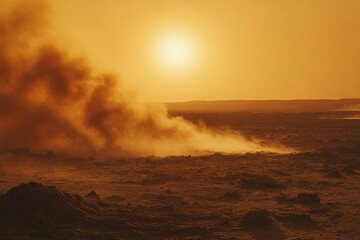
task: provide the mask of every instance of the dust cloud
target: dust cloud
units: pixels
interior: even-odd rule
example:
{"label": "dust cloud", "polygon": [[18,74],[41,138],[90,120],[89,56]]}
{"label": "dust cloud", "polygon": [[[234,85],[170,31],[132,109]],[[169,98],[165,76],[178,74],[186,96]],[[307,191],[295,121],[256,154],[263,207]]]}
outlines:
{"label": "dust cloud", "polygon": [[67,51],[42,40],[42,36],[46,35],[47,7],[40,1],[20,1],[10,10],[0,10],[0,149],[9,149],[26,147],[36,151],[45,151],[52,150],[59,154],[72,155],[80,155],[93,153],[165,156],[163,155],[201,154],[212,152],[237,153],[253,151],[263,151],[280,152],[277,148],[265,147],[253,142],[248,141],[238,134],[210,129],[204,126],[199,126],[189,122],[180,117],[169,117],[165,107],[156,105],[135,104],[135,100],[126,97],[117,77],[111,74],[98,73],[85,59],[71,57]]}

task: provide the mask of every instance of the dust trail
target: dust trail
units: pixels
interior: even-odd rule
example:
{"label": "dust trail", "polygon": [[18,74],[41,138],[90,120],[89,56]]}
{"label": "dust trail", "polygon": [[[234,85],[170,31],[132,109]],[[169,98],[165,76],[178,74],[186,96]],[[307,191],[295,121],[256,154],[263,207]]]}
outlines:
{"label": "dust trail", "polygon": [[84,59],[77,59],[70,57],[66,51],[55,46],[41,41],[41,35],[45,33],[43,24],[46,19],[47,7],[40,1],[21,1],[10,11],[1,11],[0,16],[0,149],[27,147],[35,151],[44,151],[53,150],[58,153],[72,155],[87,154],[91,152],[100,152],[108,154],[161,155],[176,154],[201,154],[211,151],[234,153],[253,151],[269,151],[278,152],[279,149],[261,146],[255,143],[244,140],[241,136],[228,132],[219,132],[192,124],[179,117],[169,117],[164,107],[133,104],[132,100],[125,97],[122,91],[117,78],[113,75],[97,73]]}
{"label": "dust trail", "polygon": [[340,110],[345,111],[350,111],[355,112],[350,116],[345,117],[342,119],[355,120],[360,120],[360,104],[353,104],[351,105],[346,106],[342,109]]}
{"label": "dust trail", "polygon": [[356,115],[354,115],[349,117],[341,118],[344,119],[347,120],[345,119],[352,120],[360,120],[360,114]]}

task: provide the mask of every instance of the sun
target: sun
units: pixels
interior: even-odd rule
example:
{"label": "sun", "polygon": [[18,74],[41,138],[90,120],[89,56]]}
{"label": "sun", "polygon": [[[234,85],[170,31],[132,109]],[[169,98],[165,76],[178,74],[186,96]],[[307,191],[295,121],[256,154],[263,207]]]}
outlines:
{"label": "sun", "polygon": [[166,68],[171,69],[178,69],[178,70],[187,68],[193,64],[195,55],[194,46],[193,42],[188,37],[178,34],[167,34],[160,39],[157,44],[156,50],[156,54],[161,65]]}
{"label": "sun", "polygon": [[188,60],[189,54],[189,47],[187,43],[182,39],[167,39],[164,42],[162,53],[165,61],[172,65],[184,64]]}

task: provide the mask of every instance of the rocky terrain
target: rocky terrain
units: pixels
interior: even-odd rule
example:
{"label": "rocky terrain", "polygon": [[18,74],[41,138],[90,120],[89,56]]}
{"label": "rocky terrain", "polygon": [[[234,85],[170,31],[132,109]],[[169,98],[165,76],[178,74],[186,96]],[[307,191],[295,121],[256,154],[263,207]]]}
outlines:
{"label": "rocky terrain", "polygon": [[229,128],[239,132],[249,139],[261,139],[264,144],[270,143],[288,146],[299,151],[295,153],[285,154],[256,153],[236,154],[213,153],[205,156],[170,156],[161,158],[154,156],[135,158],[90,156],[81,158],[62,157],[53,152],[35,153],[27,149],[2,150],[0,158],[0,239],[253,239],[257,240],[274,239],[358,239],[360,235],[360,204],[358,200],[360,196],[360,120],[347,118],[351,113],[333,113],[181,113],[184,117],[194,122],[202,122],[214,128]]}

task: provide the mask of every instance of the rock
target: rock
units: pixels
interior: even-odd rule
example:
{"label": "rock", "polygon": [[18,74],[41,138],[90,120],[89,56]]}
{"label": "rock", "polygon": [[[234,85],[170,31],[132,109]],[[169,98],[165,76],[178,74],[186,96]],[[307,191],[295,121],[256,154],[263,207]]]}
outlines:
{"label": "rock", "polygon": [[92,199],[95,200],[100,200],[100,196],[94,191],[89,192],[86,196],[86,198]]}
{"label": "rock", "polygon": [[302,204],[309,205],[320,205],[321,203],[321,201],[318,195],[319,194],[312,194],[304,193],[300,193],[295,199],[297,202]]}
{"label": "rock", "polygon": [[347,166],[344,170],[344,172],[348,175],[360,175],[360,171],[358,170],[356,170],[356,168],[352,166]]}
{"label": "rock", "polygon": [[271,229],[277,226],[277,224],[275,220],[270,212],[266,210],[255,210],[249,212],[245,214],[241,220],[241,223],[244,228],[249,229],[257,229],[262,230]]}
{"label": "rock", "polygon": [[22,184],[13,188],[4,194],[0,196],[0,222],[5,222],[9,224],[33,226],[40,224],[41,225],[49,225],[63,223],[71,224],[85,222],[91,218],[92,214],[92,209],[71,195],[64,192],[52,186],[46,187],[39,183],[31,182],[26,184]]}
{"label": "rock", "polygon": [[311,217],[311,215],[303,214],[292,214],[292,213],[285,216],[284,220],[286,220],[288,222],[294,223],[302,225],[311,225],[315,222],[314,221]]}
{"label": "rock", "polygon": [[113,202],[125,201],[125,198],[122,197],[118,195],[113,195],[106,197],[106,200]]}
{"label": "rock", "polygon": [[14,149],[8,150],[8,152],[14,154],[14,156],[19,157],[28,157],[32,155],[31,151],[27,148],[16,148],[18,149]]}
{"label": "rock", "polygon": [[250,174],[245,174],[245,176],[241,178],[242,186],[242,187],[251,189],[266,190],[275,190],[284,188],[284,185],[280,183],[269,177],[260,175]]}
{"label": "rock", "polygon": [[49,159],[51,159],[52,160],[57,158],[54,152],[53,151],[49,151],[45,156]]}
{"label": "rock", "polygon": [[221,221],[217,224],[220,226],[227,227],[231,226],[231,224],[229,220],[225,220]]}
{"label": "rock", "polygon": [[[5,236],[11,236],[11,239],[98,239],[99,233],[113,236],[114,233],[118,239],[142,239],[135,230],[135,226],[123,219],[118,215],[108,214],[109,212],[97,205],[83,200],[78,196],[71,195],[53,186],[44,186],[40,183],[30,182],[13,188],[4,194],[0,196],[0,228],[6,231]],[[5,235],[0,235],[0,240]],[[105,239],[116,239],[111,237]]]}
{"label": "rock", "polygon": [[325,173],[325,177],[330,178],[343,178],[343,176],[341,172],[337,169],[334,169],[330,170],[326,175]]}
{"label": "rock", "polygon": [[287,196],[283,194],[279,194],[281,195],[276,196],[275,199],[277,202],[282,203],[290,203],[294,200],[292,199]]}
{"label": "rock", "polygon": [[293,213],[291,213],[285,216],[276,216],[276,219],[284,224],[288,227],[294,228],[300,230],[313,230],[317,228],[318,228],[316,221],[313,220],[311,216],[312,215]]}
{"label": "rock", "polygon": [[238,191],[229,191],[231,192],[227,192],[223,194],[223,195],[219,197],[219,200],[226,201],[236,201],[240,200],[242,196],[241,195]]}

